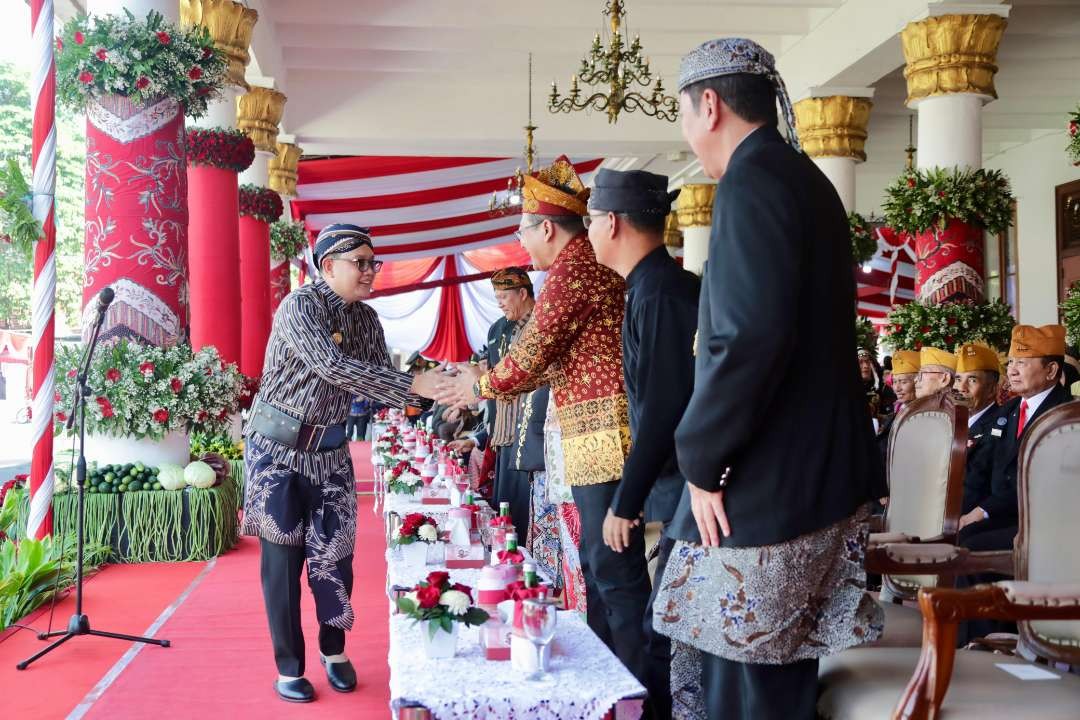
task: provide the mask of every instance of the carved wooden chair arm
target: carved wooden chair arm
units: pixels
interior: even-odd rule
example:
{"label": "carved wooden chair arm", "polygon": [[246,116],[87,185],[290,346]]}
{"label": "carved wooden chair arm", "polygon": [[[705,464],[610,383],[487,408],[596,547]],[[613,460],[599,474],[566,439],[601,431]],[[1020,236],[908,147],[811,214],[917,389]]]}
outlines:
{"label": "carved wooden chair arm", "polygon": [[884,574],[925,575],[929,574],[956,575],[994,572],[1009,576],[1013,575],[1014,563],[1012,551],[973,552],[962,547],[940,543],[915,544],[907,543],[895,543],[868,547],[865,565],[867,572]]}
{"label": "carved wooden chair arm", "polygon": [[1028,620],[1080,620],[1080,583],[1049,584],[1012,581],[1006,581],[962,590],[939,588],[924,588],[919,591],[919,603],[923,618],[923,640],[919,662],[893,713],[893,720],[927,720],[938,715],[950,681],[955,658],[958,623],[965,620],[990,619],[1017,621]]}

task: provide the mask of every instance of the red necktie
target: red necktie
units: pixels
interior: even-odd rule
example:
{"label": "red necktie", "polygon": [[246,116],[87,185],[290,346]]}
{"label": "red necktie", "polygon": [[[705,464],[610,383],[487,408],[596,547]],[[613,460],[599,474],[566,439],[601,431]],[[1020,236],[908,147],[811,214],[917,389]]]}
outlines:
{"label": "red necktie", "polygon": [[1025,398],[1021,403],[1020,407],[1016,437],[1019,439],[1022,435],[1026,423],[1028,406]]}

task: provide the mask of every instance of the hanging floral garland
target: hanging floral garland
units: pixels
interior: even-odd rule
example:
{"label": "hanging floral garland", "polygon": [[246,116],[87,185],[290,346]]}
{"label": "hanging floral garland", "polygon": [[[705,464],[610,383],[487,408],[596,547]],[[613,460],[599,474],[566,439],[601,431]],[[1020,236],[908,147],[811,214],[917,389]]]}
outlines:
{"label": "hanging floral garland", "polygon": [[23,175],[17,160],[9,158],[5,166],[0,165],[0,241],[9,243],[22,252],[29,254],[35,241],[41,236],[42,230],[41,225],[33,216],[31,208],[32,198],[32,190]]}
{"label": "hanging floral garland", "polygon": [[949,220],[958,220],[996,234],[1011,226],[1013,196],[1007,179],[1001,171],[980,169],[974,170],[936,169],[908,171],[886,188],[883,206],[885,219],[888,226],[896,230],[916,234],[936,228],[943,229]]}
{"label": "hanging floral garland", "polygon": [[940,304],[926,304],[916,301],[895,308],[889,313],[885,330],[885,343],[895,350],[921,350],[923,346],[953,351],[961,344],[983,341],[995,349],[1004,350],[1008,348],[1015,320],[1012,316],[1010,306],[998,300],[983,303],[967,302],[948,302]]}
{"label": "hanging floral garland", "polygon": [[1075,166],[1080,166],[1080,104],[1077,109],[1070,114],[1067,129],[1068,139],[1067,152],[1070,160]]}
{"label": "hanging floral garland", "polygon": [[183,104],[187,115],[195,118],[205,114],[209,102],[218,97],[226,78],[227,63],[221,51],[216,48],[208,30],[203,26],[180,27],[165,20],[160,13],[152,11],[143,19],[138,19],[126,8],[123,15],[76,16],[65,25],[57,42],[57,96],[61,103],[81,111],[94,96],[120,95],[141,104],[148,104],[163,97],[170,97]]}
{"label": "hanging floral garland", "polygon": [[[86,428],[89,433],[122,437],[159,439],[172,430],[193,430],[212,433],[223,431],[238,407],[243,388],[241,375],[234,364],[226,364],[211,345],[193,353],[190,345],[177,345],[167,348],[145,345],[124,339],[112,345],[99,348],[89,371],[88,385],[96,391],[87,401]],[[56,432],[61,432],[75,389],[75,376],[82,353],[82,346],[63,346],[58,349],[56,364]]]}
{"label": "hanging floral garland", "polygon": [[1080,281],[1073,283],[1066,293],[1065,299],[1060,306],[1063,324],[1066,328],[1069,344],[1074,346],[1080,346]]}
{"label": "hanging floral garland", "polygon": [[189,165],[198,166],[209,166],[233,171],[238,173],[248,168],[255,159],[255,149],[253,141],[243,131],[233,128],[214,128],[208,129],[192,127],[186,130],[187,160]]}
{"label": "hanging floral garland", "polygon": [[285,220],[280,220],[271,224],[270,229],[271,257],[281,260],[288,260],[299,255],[308,244],[307,236],[303,223]]}
{"label": "hanging floral garland", "polygon": [[861,215],[852,211],[848,217],[854,263],[858,266],[870,261],[877,252],[877,241],[873,234],[871,224]]}
{"label": "hanging floral garland", "polygon": [[878,336],[877,332],[872,322],[867,318],[857,316],[855,321],[856,339],[856,345],[857,349],[865,349],[872,352],[876,350]]}
{"label": "hanging floral garland", "polygon": [[267,223],[273,223],[282,215],[284,208],[280,196],[272,190],[251,184],[246,184],[239,187],[239,212],[241,216],[249,216]]}

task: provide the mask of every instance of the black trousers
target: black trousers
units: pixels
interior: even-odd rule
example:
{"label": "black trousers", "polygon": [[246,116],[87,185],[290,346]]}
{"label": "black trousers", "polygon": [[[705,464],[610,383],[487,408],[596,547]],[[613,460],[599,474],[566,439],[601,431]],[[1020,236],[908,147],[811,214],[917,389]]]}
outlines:
{"label": "black trousers", "polygon": [[725,659],[702,652],[702,687],[708,720],[815,720],[818,683],[818,659],[805,660],[783,665],[750,664]]}
{"label": "black trousers", "polygon": [[510,502],[511,517],[520,546],[524,547],[531,520],[530,512],[531,502],[531,486],[530,473],[513,469],[513,455],[511,447],[498,447],[496,451],[496,469],[494,493],[495,508],[498,509],[500,501]]}
{"label": "black trousers", "polygon": [[359,440],[363,441],[365,438],[370,415],[366,414],[358,415],[352,415],[350,414],[346,420],[345,431],[347,440]]}
{"label": "black trousers", "polygon": [[652,692],[650,637],[653,633],[650,626],[646,633],[646,617],[649,613],[651,589],[645,554],[644,528],[640,526],[632,530],[629,546],[621,553],[616,553],[603,543],[602,526],[619,483],[609,482],[571,488],[581,521],[579,557],[586,588],[587,623],[635,677]]}
{"label": "black trousers", "polygon": [[664,573],[669,556],[676,541],[662,535],[660,542],[657,563],[653,576],[652,590],[649,599],[644,620],[644,631],[647,639],[646,652],[648,659],[648,682],[644,683],[649,692],[648,710],[654,720],[669,720],[672,714],[671,675],[671,640],[653,629],[653,607]]}
{"label": "black trousers", "polygon": [[[305,547],[281,545],[260,538],[261,554],[261,583],[278,674],[293,677],[303,676],[305,671],[305,648],[301,622],[300,597],[300,577],[305,559]],[[319,647],[322,654],[328,656],[343,653],[345,646],[345,631],[326,624],[319,624]],[[339,568],[349,596],[351,597],[353,582],[352,557],[339,561]]]}

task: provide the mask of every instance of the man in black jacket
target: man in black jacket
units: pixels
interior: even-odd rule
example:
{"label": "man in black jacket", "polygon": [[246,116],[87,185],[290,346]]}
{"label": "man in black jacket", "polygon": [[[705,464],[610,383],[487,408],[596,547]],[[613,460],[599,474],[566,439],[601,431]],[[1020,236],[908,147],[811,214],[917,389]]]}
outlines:
{"label": "man in black jacket", "polygon": [[960,543],[972,550],[999,550],[1012,548],[1018,525],[1017,464],[1020,445],[1026,431],[1036,419],[1048,410],[1072,400],[1071,395],[1059,382],[1064,367],[1065,329],[1059,325],[1042,326],[1016,325],[1013,330],[1009,356],[1008,376],[1011,389],[1019,395],[1003,407],[991,430],[992,462],[981,470],[982,476],[977,482],[983,488],[989,487],[989,492],[978,499],[973,508],[960,518]]}
{"label": "man in black jacket", "polygon": [[[644,622],[647,659],[646,685],[649,692],[649,715],[654,720],[671,717],[670,674],[670,641],[653,629],[651,607],[673,541],[662,540],[651,596],[647,579],[643,526],[646,520],[659,520],[666,525],[672,518],[685,482],[676,462],[674,434],[693,390],[693,339],[696,328],[700,280],[671,258],[663,242],[664,223],[679,190],[668,193],[668,177],[643,171],[622,172],[602,169],[597,174],[586,219],[590,237],[598,262],[612,269],[627,281],[626,310],[622,329],[624,382],[627,394],[632,446],[602,528],[605,545],[622,554],[627,596],[638,587],[639,619]],[[610,610],[625,612],[627,607]]]}
{"label": "man in black jacket", "polygon": [[992,461],[991,431],[995,428],[1000,409],[995,403],[1000,379],[999,361],[995,352],[987,347],[974,344],[965,344],[957,349],[956,379],[954,388],[964,399],[969,409],[968,424],[968,436],[962,513],[969,513],[981,498],[989,494],[989,474],[985,470]]}
{"label": "man in black jacket", "polygon": [[[694,392],[675,436],[679,466],[689,483],[668,532],[675,539],[653,620],[660,631],[700,652],[702,695],[709,717],[807,720],[815,717],[818,657],[875,637],[878,632],[861,565],[869,500],[886,494],[855,358],[855,290],[846,213],[830,181],[798,147],[790,103],[771,55],[751,40],[725,39],[707,42],[684,57],[679,82],[682,131],[707,175],[719,179],[700,303]],[[778,98],[791,135],[787,144],[776,129]],[[824,392],[806,393],[807,379]]]}

